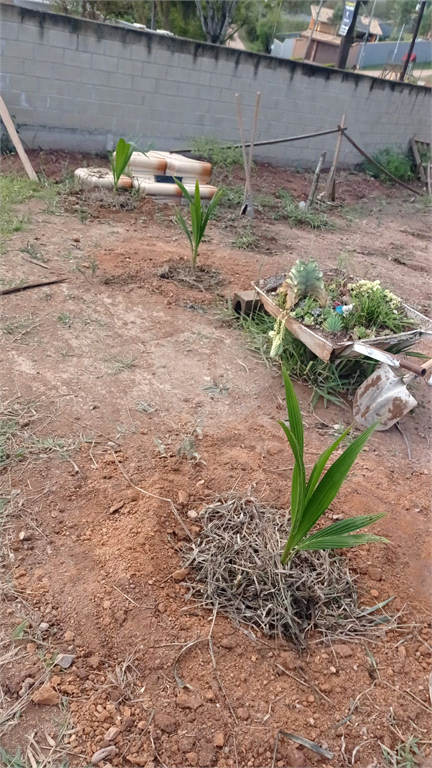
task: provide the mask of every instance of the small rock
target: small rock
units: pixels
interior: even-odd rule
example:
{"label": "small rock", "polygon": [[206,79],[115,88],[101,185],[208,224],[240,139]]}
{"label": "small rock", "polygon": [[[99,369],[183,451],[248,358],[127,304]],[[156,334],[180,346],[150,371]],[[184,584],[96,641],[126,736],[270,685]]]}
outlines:
{"label": "small rock", "polygon": [[21,531],[18,537],[20,541],[28,541],[32,539],[32,533],[29,531]]}
{"label": "small rock", "polygon": [[91,764],[96,765],[103,760],[107,758],[110,758],[117,754],[117,748],[113,745],[103,748],[94,753],[91,759]]}
{"label": "small rock", "polygon": [[123,507],[125,502],[124,501],[120,501],[111,506],[109,510],[109,514],[113,514],[118,511]]}
{"label": "small rock", "polygon": [[49,630],[49,624],[46,622],[41,622],[38,627],[39,631],[43,632]]}
{"label": "small rock", "polygon": [[48,684],[42,686],[32,694],[32,701],[36,704],[44,705],[49,706],[54,706],[58,704],[60,700],[60,694],[56,691]]}
{"label": "small rock", "polygon": [[370,592],[371,596],[376,598],[377,596],[378,598],[379,594],[378,590],[374,589],[371,589]]}
{"label": "small rock", "polygon": [[329,669],[330,673],[332,674],[336,674],[336,668],[334,666],[330,666]]}
{"label": "small rock", "polygon": [[64,636],[64,640],[68,642],[72,642],[74,640],[75,636],[73,632],[69,630],[67,631],[66,631]]}
{"label": "small rock", "polygon": [[197,697],[191,696],[182,691],[178,695],[176,701],[177,705],[182,708],[186,709],[190,709],[194,711],[203,705],[203,702]]}
{"label": "small rock", "polygon": [[182,490],[181,489],[178,493],[178,500],[179,504],[185,504],[187,503],[189,499],[189,495],[186,491]]}
{"label": "small rock", "polygon": [[176,721],[173,717],[162,712],[156,712],[153,721],[156,727],[163,731],[167,733],[173,733],[177,730],[177,725]]}
{"label": "small rock", "polygon": [[72,241],[76,243],[79,243],[81,240],[82,239],[78,236],[74,236],[76,237],[73,237]]}
{"label": "small rock", "polygon": [[303,768],[305,765],[305,759],[304,754],[300,751],[291,746],[287,746],[285,754],[286,765],[295,768]]}
{"label": "small rock", "polygon": [[227,649],[231,649],[235,648],[237,644],[234,638],[232,637],[225,637],[219,642],[220,646]]}
{"label": "small rock", "polygon": [[146,729],[147,727],[147,723],[144,721],[139,721],[137,724],[137,729],[142,731]]}
{"label": "small rock", "polygon": [[205,693],[205,699],[208,701],[214,701],[215,699],[215,695],[213,691],[211,690],[210,690]]}
{"label": "small rock", "polygon": [[198,762],[198,756],[196,752],[190,752],[186,754],[186,758],[188,762],[191,766],[196,766]]}
{"label": "small rock", "polygon": [[176,581],[180,581],[179,582],[185,579],[189,573],[189,569],[187,568],[182,568],[177,570],[172,574],[172,578]]}
{"label": "small rock", "polygon": [[224,746],[225,742],[225,737],[223,732],[218,732],[214,734],[213,739],[213,745],[218,748],[222,748]]}
{"label": "small rock", "polygon": [[248,720],[250,716],[249,711],[247,708],[239,708],[237,712],[237,715],[240,720],[246,721]]}
{"label": "small rock", "polygon": [[352,656],[352,648],[348,645],[340,644],[336,644],[334,645],[333,646],[333,651],[338,655],[344,658]]}
{"label": "small rock", "polygon": [[63,669],[68,669],[72,664],[75,658],[75,655],[71,654],[59,654],[56,658],[56,659],[54,663],[59,666]]}
{"label": "small rock", "polygon": [[60,676],[58,675],[53,675],[50,680],[50,684],[55,687],[59,685],[60,684],[62,680]]}
{"label": "small rock", "polygon": [[368,577],[374,581],[380,581],[382,577],[382,571],[378,568],[374,567],[370,567],[368,570]]}
{"label": "small rock", "polygon": [[195,510],[190,510],[187,512],[187,516],[192,520],[194,520],[198,518],[198,512]]}
{"label": "small rock", "polygon": [[200,750],[198,754],[198,762],[200,766],[204,766],[207,768],[213,765],[215,759],[215,755],[216,755],[214,746],[210,744],[204,744]]}
{"label": "small rock", "polygon": [[105,734],[104,736],[104,740],[110,742],[110,741],[114,741],[116,739],[120,732],[120,728],[116,727],[117,726],[113,726],[109,728],[109,729]]}
{"label": "small rock", "polygon": [[332,688],[331,684],[327,683],[324,683],[319,686],[321,691],[325,693],[328,692],[329,692],[333,689]]}
{"label": "small rock", "polygon": [[398,654],[401,659],[405,659],[406,657],[406,649],[404,645],[400,645],[398,648]]}
{"label": "small rock", "polygon": [[24,681],[20,690],[19,691],[19,696],[22,697],[26,695],[31,687],[34,685],[34,679],[30,677],[29,677],[24,680]]}
{"label": "small rock", "polygon": [[422,656],[426,656],[430,654],[430,651],[427,645],[422,645],[419,649],[419,654]]}

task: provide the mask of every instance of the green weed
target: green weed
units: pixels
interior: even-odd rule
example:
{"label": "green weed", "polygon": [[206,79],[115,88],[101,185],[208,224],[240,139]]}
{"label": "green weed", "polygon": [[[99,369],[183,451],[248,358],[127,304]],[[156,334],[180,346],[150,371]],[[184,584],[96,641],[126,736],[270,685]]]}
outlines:
{"label": "green weed", "polygon": [[61,312],[58,316],[57,319],[61,324],[69,328],[72,324],[72,319],[69,313],[65,312]]}
{"label": "green weed", "polygon": [[[415,173],[412,160],[408,155],[397,149],[389,147],[380,151],[373,156],[373,159],[394,176],[401,181],[409,181],[415,178]],[[388,182],[388,177],[379,169],[369,161],[365,159],[364,166],[366,173],[374,177]]]}
{"label": "green weed", "polygon": [[246,249],[244,250],[252,249],[256,246],[257,240],[250,226],[249,226],[237,235],[232,242],[233,246],[238,249]]}
{"label": "green weed", "polygon": [[209,161],[212,165],[214,170],[221,170],[231,173],[234,167],[243,164],[242,147],[227,147],[221,142],[214,138],[207,137],[193,138],[192,145],[192,154]]}
{"label": "green weed", "polygon": [[26,246],[25,246],[20,249],[20,252],[27,254],[34,260],[39,261],[46,264],[47,260],[35,243],[27,242]]}
{"label": "green weed", "polygon": [[392,750],[381,743],[381,747],[386,764],[392,768],[415,768],[422,763],[422,756],[418,745],[419,739],[416,737],[410,736],[406,742],[401,743],[393,750]]}
{"label": "green weed", "polygon": [[123,358],[114,358],[109,361],[112,366],[112,372],[115,376],[125,371],[136,367],[136,359],[131,356],[127,356]]}
{"label": "green weed", "polygon": [[334,223],[330,220],[326,214],[317,211],[307,210],[299,207],[299,203],[288,193],[284,190],[278,190],[278,197],[280,200],[280,206],[274,215],[275,219],[285,218],[293,226],[299,226],[308,227],[314,229],[331,229],[335,227]]}

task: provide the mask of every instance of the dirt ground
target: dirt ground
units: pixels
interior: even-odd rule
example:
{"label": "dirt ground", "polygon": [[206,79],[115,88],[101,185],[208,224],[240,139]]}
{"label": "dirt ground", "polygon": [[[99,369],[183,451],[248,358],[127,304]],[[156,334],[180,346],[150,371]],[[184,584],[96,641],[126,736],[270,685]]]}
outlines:
{"label": "dirt ground", "polygon": [[[86,766],[101,748],[100,766],[260,766],[369,767],[431,765],[430,702],[430,388],[420,381],[413,388],[420,405],[391,430],[373,435],[327,515],[388,513],[373,529],[392,543],[366,546],[344,555],[356,580],[360,604],[368,607],[392,597],[385,611],[394,619],[384,637],[325,645],[314,635],[302,654],[286,641],[273,641],[219,616],[212,615],[184,600],[188,588],[172,576],[180,566],[185,524],[194,537],[200,532],[195,513],[222,492],[251,493],[272,507],[288,507],[292,458],[276,420],[285,414],[280,369],[269,366],[248,348],[247,336],[222,311],[223,299],[257,279],[285,271],[298,258],[316,257],[323,268],[344,267],[353,277],[379,279],[416,309],[429,314],[430,220],[424,199],[356,173],[343,172],[336,187],[339,205],[329,215],[336,226],[324,231],[295,228],[261,210],[250,226],[239,219],[237,210],[224,208],[210,225],[201,250],[201,264],[218,270],[221,280],[208,291],[159,277],[165,263],[188,259],[187,241],[174,222],[174,208],[137,197],[125,211],[98,193],[64,194],[53,210],[36,198],[16,208],[29,221],[5,243],[2,286],[63,276],[66,281],[2,297],[3,422],[10,453],[3,472],[2,764],[13,766]],[[296,383],[304,417],[307,465],[334,439],[335,429],[352,421],[349,408],[309,406],[311,390]],[[307,198],[312,176],[260,165],[254,170],[254,184],[265,194],[283,188],[301,200]],[[83,160],[63,153],[31,153],[32,163],[53,180]],[[333,754],[326,758],[282,735],[279,730],[310,739]],[[3,173],[19,172],[16,157],[3,162]],[[249,237],[249,249],[236,248],[241,232]],[[188,459],[183,446],[191,441],[198,456]],[[215,667],[206,639],[212,630]],[[432,343],[422,342],[417,348],[432,354]],[[62,661],[66,669],[54,663],[59,653],[71,656]]]}

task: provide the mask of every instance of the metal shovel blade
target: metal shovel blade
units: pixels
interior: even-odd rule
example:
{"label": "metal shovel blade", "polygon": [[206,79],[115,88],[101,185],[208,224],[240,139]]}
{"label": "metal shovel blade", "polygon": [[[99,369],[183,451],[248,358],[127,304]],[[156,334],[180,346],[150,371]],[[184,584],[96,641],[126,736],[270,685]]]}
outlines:
{"label": "metal shovel blade", "polygon": [[383,364],[377,368],[373,374],[365,380],[355,393],[353,405],[353,413],[356,423],[361,427],[366,428],[378,421],[377,431],[387,430],[417,405],[417,402],[407,389],[400,377],[396,375],[390,366]]}

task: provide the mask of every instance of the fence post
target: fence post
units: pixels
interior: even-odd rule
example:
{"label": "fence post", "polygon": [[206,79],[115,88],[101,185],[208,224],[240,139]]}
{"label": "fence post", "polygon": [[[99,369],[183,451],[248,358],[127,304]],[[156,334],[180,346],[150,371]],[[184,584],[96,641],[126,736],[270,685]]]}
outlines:
{"label": "fence post", "polygon": [[335,151],[324,194],[324,196],[334,201],[335,197],[335,176],[337,168],[339,157],[341,145],[345,127],[345,115],[343,115],[341,121],[339,128],[340,129],[338,135],[336,143]]}

